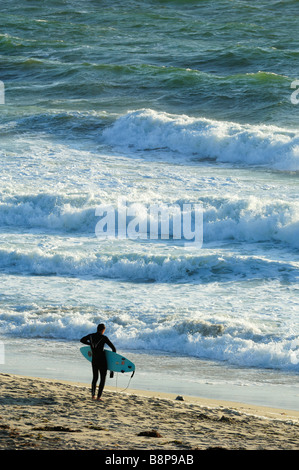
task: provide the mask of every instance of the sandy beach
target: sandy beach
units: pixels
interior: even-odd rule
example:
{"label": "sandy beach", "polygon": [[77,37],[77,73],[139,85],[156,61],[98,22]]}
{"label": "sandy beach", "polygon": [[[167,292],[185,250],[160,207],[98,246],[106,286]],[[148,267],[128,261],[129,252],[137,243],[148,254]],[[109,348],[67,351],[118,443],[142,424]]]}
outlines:
{"label": "sandy beach", "polygon": [[0,404],[0,450],[7,450],[161,450],[192,451],[214,449],[243,450],[299,450],[299,412],[237,403],[188,397],[179,400],[175,395],[129,389],[124,392],[105,387],[102,402],[91,400],[90,387],[84,384],[6,374],[0,374],[1,393]]}

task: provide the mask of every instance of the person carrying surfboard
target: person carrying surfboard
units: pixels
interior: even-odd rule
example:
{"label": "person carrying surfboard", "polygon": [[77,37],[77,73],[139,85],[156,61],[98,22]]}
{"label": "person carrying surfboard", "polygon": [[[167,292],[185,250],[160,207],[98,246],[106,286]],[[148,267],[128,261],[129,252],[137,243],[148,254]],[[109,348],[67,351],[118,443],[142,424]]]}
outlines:
{"label": "person carrying surfboard", "polygon": [[117,352],[115,347],[108,337],[104,335],[105,329],[106,329],[104,323],[97,325],[97,332],[89,334],[81,338],[80,341],[84,344],[91,346],[92,356],[92,371],[93,375],[92,382],[92,398],[96,400],[96,386],[100,371],[100,380],[97,397],[97,401],[102,401],[101,397],[104,387],[106,379],[107,371],[107,362],[106,357],[104,351],[104,345],[107,344],[111,348],[113,352]]}

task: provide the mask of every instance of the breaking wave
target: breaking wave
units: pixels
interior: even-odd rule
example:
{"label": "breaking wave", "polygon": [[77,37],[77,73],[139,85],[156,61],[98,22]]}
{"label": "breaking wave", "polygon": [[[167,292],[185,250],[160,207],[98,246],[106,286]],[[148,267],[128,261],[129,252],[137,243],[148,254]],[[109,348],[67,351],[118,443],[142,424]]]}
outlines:
{"label": "breaking wave", "polygon": [[195,158],[199,160],[210,160],[222,163],[238,164],[244,166],[264,166],[273,170],[294,171],[299,170],[299,132],[295,130],[290,130],[268,125],[252,125],[190,117],[186,115],[173,115],[148,109],[132,111],[118,118],[111,127],[106,128],[103,132],[104,141],[110,145],[127,147],[139,151],[162,149],[174,152],[182,156]]}

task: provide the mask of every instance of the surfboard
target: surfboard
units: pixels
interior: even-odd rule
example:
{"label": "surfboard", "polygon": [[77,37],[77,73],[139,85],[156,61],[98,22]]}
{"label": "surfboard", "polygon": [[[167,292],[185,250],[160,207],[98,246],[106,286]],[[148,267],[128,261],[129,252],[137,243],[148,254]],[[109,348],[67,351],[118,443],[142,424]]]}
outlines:
{"label": "surfboard", "polygon": [[[128,372],[135,372],[135,364],[126,358],[124,356],[109,350],[104,350],[106,357],[108,370],[115,372],[119,372],[123,373]],[[90,346],[85,346],[80,348],[80,351],[87,360],[91,362],[92,360],[92,354]]]}

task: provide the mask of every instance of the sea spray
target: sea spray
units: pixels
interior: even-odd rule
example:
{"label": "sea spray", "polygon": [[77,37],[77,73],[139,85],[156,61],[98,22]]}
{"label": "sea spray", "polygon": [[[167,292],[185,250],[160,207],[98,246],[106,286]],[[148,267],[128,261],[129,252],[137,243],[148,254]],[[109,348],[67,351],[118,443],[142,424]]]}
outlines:
{"label": "sea spray", "polygon": [[279,170],[289,170],[294,171],[299,170],[299,130],[290,130],[269,125],[248,125],[231,122],[211,120],[204,118],[195,118],[185,115],[174,115],[149,109],[130,111],[116,120],[113,125],[103,131],[103,140],[110,144],[133,149],[139,151],[163,149],[174,152],[181,158],[188,157],[201,161],[208,160],[225,163],[238,164],[244,166],[263,166]]}

